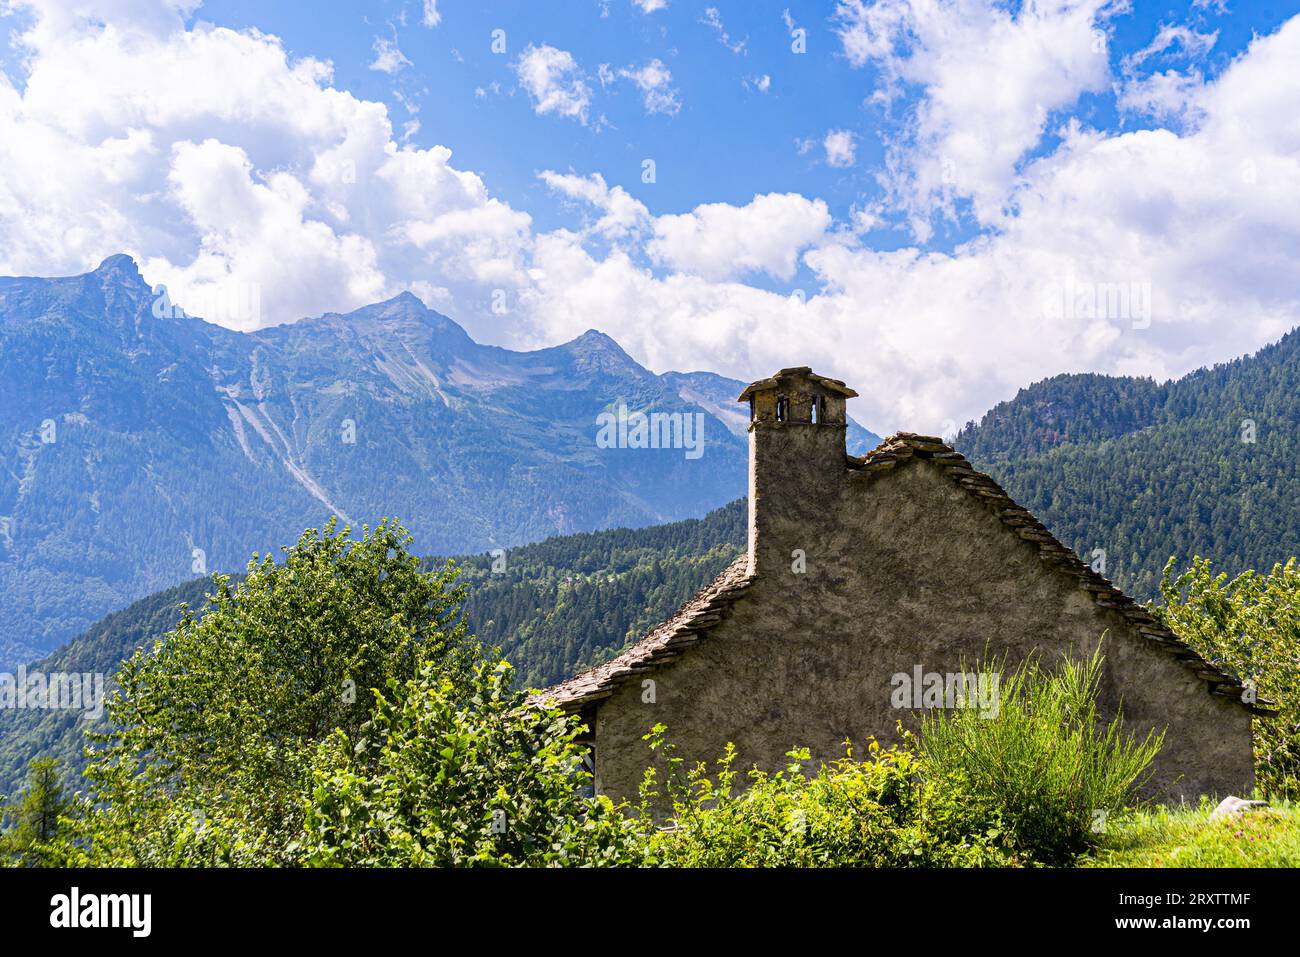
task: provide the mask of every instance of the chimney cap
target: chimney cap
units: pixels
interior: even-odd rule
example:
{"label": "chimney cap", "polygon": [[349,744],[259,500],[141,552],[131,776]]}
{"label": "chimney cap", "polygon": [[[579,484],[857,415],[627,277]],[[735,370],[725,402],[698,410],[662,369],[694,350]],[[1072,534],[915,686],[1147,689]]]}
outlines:
{"label": "chimney cap", "polygon": [[842,381],[814,374],[810,367],[793,367],[780,370],[771,377],[754,381],[744,389],[737,401],[742,402],[749,401],[757,392],[789,388],[801,382],[820,386],[825,391],[848,398],[855,397],[859,394]]}

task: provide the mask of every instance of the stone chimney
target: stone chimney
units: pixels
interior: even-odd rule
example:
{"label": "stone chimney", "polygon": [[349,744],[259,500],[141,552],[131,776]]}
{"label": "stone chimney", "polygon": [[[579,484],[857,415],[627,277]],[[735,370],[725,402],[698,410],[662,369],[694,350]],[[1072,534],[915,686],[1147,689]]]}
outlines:
{"label": "stone chimney", "polygon": [[810,540],[825,517],[829,498],[837,494],[846,472],[846,400],[858,394],[840,381],[816,375],[808,367],[786,368],[769,378],[750,383],[737,400],[750,402],[748,574],[768,574],[791,567],[793,550],[810,548]]}

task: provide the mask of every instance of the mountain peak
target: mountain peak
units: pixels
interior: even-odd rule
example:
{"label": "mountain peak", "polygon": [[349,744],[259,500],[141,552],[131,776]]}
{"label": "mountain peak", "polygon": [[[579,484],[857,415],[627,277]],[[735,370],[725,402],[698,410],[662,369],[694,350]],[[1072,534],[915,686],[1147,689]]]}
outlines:
{"label": "mountain peak", "polygon": [[627,353],[616,340],[607,334],[593,328],[588,330],[565,345],[572,347],[579,347],[581,351],[589,352],[598,350],[626,357]]}
{"label": "mountain peak", "polygon": [[397,295],[385,300],[359,308],[348,315],[362,315],[377,319],[396,319],[414,316],[441,315],[430,309],[418,296],[406,289]]}
{"label": "mountain peak", "polygon": [[93,271],[95,274],[107,277],[121,277],[138,279],[142,280],[142,275],[136,262],[130,255],[120,253],[112,255],[103,260],[99,266]]}
{"label": "mountain peak", "polygon": [[598,361],[604,366],[608,367],[632,365],[640,368],[639,364],[627,353],[617,341],[608,335],[595,329],[589,329],[581,335],[563,344],[559,348],[581,359]]}
{"label": "mountain peak", "polygon": [[473,341],[467,332],[454,320],[428,306],[416,295],[409,291],[404,291],[389,299],[368,305],[344,314],[328,313],[323,319],[341,320],[349,324],[360,323],[379,333],[389,334],[399,330],[429,330],[449,344],[472,345]]}

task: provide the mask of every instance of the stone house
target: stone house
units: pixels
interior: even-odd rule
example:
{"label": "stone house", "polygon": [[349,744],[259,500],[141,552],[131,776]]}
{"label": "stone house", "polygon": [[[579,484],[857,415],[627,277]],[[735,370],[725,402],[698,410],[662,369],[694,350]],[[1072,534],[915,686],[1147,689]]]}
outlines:
{"label": "stone house", "polygon": [[899,432],[862,458],[845,455],[846,399],[857,394],[840,382],[794,367],[746,387],[739,400],[751,404],[748,550],[660,627],[611,661],[543,692],[541,697],[585,718],[592,746],[596,789],[616,799],[633,798],[651,754],[642,738],[655,723],[664,723],[680,757],[713,763],[729,741],[737,746],[739,767],[780,768],[793,746],[807,747],[818,760],[841,758],[846,738],[860,747],[871,735],[887,744],[914,715],[896,697],[904,676],[960,673],[988,651],[1013,667],[1033,652],[1048,667],[1062,655],[1088,656],[1102,643],[1105,662],[1099,705],[1105,714],[1121,707],[1128,729],[1166,731],[1150,787],[1162,799],[1252,792],[1252,713],[1270,713],[1246,699],[1241,681],[1206,662],[1055,538],[992,480],[938,438]]}

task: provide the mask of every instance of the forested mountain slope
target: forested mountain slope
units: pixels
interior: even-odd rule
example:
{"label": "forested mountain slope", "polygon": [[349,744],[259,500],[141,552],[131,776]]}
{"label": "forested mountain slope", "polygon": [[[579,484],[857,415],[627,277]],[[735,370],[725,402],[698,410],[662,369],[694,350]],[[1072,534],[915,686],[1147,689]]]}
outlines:
{"label": "forested mountain slope", "polygon": [[1165,561],[1173,554],[1186,563],[1194,554],[1212,558],[1221,570],[1266,569],[1300,551],[1300,337],[1294,332],[1259,352],[1161,385],[1146,379],[1086,375],[1060,376],[1030,386],[962,431],[954,443],[980,467],[992,473],[1015,499],[1036,514],[1061,540],[1091,562],[1097,549],[1105,552],[1106,575],[1140,599],[1153,596]]}

